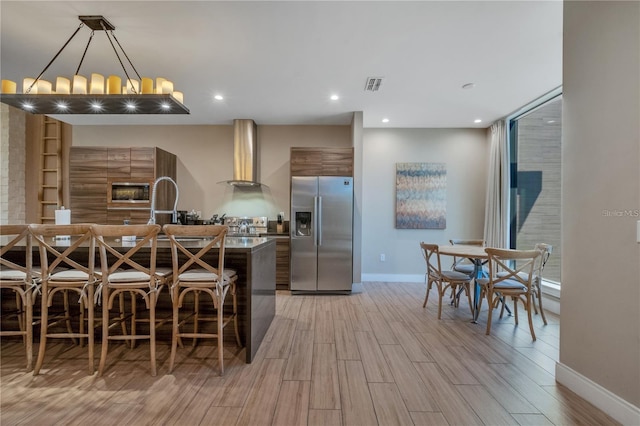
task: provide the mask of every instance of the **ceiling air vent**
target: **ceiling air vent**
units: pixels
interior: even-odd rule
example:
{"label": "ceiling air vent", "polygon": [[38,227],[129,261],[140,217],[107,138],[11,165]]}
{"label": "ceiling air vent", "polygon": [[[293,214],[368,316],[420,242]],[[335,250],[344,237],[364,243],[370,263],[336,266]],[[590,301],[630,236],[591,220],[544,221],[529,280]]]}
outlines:
{"label": "ceiling air vent", "polygon": [[378,91],[382,82],[382,77],[369,77],[366,82],[365,89],[365,91],[369,91],[373,92]]}

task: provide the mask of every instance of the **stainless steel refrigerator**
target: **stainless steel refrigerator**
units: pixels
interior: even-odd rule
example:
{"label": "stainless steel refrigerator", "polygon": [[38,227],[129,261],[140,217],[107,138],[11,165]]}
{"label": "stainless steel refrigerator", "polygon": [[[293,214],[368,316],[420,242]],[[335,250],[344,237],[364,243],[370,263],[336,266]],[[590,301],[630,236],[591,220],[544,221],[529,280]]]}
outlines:
{"label": "stainless steel refrigerator", "polygon": [[332,292],[339,293],[350,292],[352,288],[352,246],[353,224],[353,177],[318,176],[316,177],[292,177],[291,186],[291,209],[290,224],[291,246],[291,292]]}

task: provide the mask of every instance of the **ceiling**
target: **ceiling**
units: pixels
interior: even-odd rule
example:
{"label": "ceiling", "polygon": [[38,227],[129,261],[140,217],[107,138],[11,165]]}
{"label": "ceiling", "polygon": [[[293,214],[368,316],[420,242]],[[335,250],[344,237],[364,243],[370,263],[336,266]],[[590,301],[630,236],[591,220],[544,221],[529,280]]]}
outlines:
{"label": "ceiling", "polygon": [[[190,110],[190,115],[61,115],[55,117],[72,124],[179,124],[192,125],[231,124],[234,118],[253,118],[258,125],[317,125],[350,123],[353,111],[363,111],[363,127],[423,128],[484,127],[562,84],[562,1],[283,1],[227,1],[4,1],[0,3],[1,27],[1,78],[17,81],[20,90],[23,76],[36,76],[79,26],[78,15],[102,15],[116,27],[114,33],[141,76],[164,77],[174,82],[175,90],[184,91],[184,103]],[[125,76],[104,32],[97,31],[79,74],[88,76],[93,72]],[[54,81],[56,76],[73,76],[91,32],[85,26],[42,77]],[[379,91],[364,91],[367,77],[383,77]],[[223,101],[214,100],[216,93],[225,96]],[[332,94],[340,95],[338,101],[329,100]],[[475,85],[470,89],[462,89],[467,82]]]}

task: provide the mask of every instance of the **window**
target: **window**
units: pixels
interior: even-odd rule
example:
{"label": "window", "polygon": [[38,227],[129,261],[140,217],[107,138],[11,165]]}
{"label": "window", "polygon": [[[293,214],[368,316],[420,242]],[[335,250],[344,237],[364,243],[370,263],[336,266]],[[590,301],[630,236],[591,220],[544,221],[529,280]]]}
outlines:
{"label": "window", "polygon": [[509,119],[509,134],[511,171],[510,180],[510,247],[517,249],[532,249],[536,243],[545,243],[553,245],[553,251],[545,267],[543,279],[559,284],[561,280],[561,231],[561,141],[562,119],[562,96],[557,94],[528,106],[525,111]]}

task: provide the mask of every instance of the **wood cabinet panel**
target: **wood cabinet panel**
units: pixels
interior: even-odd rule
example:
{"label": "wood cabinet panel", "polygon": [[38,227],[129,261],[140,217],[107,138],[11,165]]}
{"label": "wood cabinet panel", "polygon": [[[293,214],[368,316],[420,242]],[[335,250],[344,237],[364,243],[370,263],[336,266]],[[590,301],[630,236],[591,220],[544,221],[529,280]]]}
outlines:
{"label": "wood cabinet panel", "polygon": [[110,178],[120,178],[128,180],[131,174],[131,152],[129,148],[107,148],[107,176]]}
{"label": "wood cabinet panel", "polygon": [[71,148],[71,153],[69,161],[70,168],[69,170],[70,178],[80,179],[93,177],[97,179],[106,179],[107,175],[107,148],[76,148]]}
{"label": "wood cabinet panel", "polygon": [[290,239],[288,238],[276,238],[276,285],[278,289],[289,290],[290,286]]}
{"label": "wood cabinet panel", "polygon": [[155,179],[155,169],[154,148],[140,147],[130,148],[130,175],[132,179],[142,179],[142,181],[151,181]]}
{"label": "wood cabinet panel", "polygon": [[107,224],[122,225],[126,219],[131,224],[145,224],[149,222],[150,211],[147,209],[107,209]]}
{"label": "wood cabinet panel", "polygon": [[291,176],[353,176],[353,148],[302,148],[292,147],[290,153],[290,168]]}

